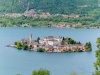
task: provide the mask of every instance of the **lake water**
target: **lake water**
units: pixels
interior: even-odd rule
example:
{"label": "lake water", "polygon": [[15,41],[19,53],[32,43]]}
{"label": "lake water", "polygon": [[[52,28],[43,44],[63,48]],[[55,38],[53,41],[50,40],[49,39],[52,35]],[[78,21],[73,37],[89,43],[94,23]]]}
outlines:
{"label": "lake water", "polygon": [[[17,75],[15,74],[19,73],[23,75],[30,75],[32,71],[32,70],[36,70],[41,68],[48,69],[51,73],[51,75],[69,75],[70,73],[70,72],[74,71],[78,73],[78,75],[83,75],[81,74],[87,75],[91,75],[94,71],[94,67],[93,63],[94,63],[96,59],[95,56],[96,44],[96,40],[100,35],[100,30],[98,29],[69,29],[61,28],[63,29],[57,28],[0,28],[0,75]],[[18,50],[14,48],[6,47],[5,46],[23,38],[29,38],[27,37],[31,34],[33,34],[33,39],[35,39],[39,36],[41,39],[45,36],[51,35],[58,36],[70,37],[77,41],[81,41],[83,43],[89,42],[89,40],[92,44],[92,49],[94,49],[90,52],[78,52],[72,53],[74,52],[68,53],[42,53],[30,51]]]}

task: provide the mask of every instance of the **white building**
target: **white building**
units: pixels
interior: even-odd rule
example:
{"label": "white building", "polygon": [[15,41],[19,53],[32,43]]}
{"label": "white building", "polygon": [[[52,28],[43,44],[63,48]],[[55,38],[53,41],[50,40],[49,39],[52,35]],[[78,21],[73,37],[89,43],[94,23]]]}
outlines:
{"label": "white building", "polygon": [[46,38],[45,36],[43,40],[39,40],[39,43],[42,44],[54,46],[56,45],[60,45],[62,40],[62,38],[60,37],[50,36],[46,36]]}

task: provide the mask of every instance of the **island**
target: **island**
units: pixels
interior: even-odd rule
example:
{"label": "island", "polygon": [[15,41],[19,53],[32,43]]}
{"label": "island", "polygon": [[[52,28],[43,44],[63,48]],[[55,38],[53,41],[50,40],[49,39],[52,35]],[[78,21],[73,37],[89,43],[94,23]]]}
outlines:
{"label": "island", "polygon": [[82,52],[91,51],[92,50],[92,46],[90,42],[87,42],[86,44],[82,44],[79,40],[79,42],[77,42],[71,38],[65,37],[67,38],[63,37],[58,36],[60,37],[54,36],[46,36],[42,39],[41,40],[39,36],[37,39],[38,40],[33,40],[32,38],[32,34],[30,34],[29,38],[22,39],[13,43],[14,44],[7,45],[7,47],[13,47],[19,49],[28,50],[40,52]]}

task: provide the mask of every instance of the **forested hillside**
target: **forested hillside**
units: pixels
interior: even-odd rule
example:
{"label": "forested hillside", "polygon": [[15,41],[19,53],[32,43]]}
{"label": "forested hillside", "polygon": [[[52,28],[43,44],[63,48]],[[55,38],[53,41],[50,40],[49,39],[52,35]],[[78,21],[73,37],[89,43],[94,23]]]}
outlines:
{"label": "forested hillside", "polygon": [[[20,26],[27,25],[27,24],[31,26],[46,26],[44,27],[51,26],[55,27],[62,25],[65,27],[65,26],[72,27],[82,28],[89,27],[95,27],[100,28],[100,0],[0,0],[0,16],[1,14],[0,19],[0,27],[5,27],[18,26],[16,27]],[[33,12],[28,13],[26,13],[30,11],[33,10]],[[15,13],[14,15],[12,14]]]}
{"label": "forested hillside", "polygon": [[52,14],[58,13],[63,14],[77,13],[78,15],[78,13],[82,14],[80,13],[86,14],[92,10],[97,9],[99,9],[99,6],[100,0],[0,0],[0,13],[22,13],[26,11],[27,9],[29,10],[31,9],[42,10],[46,12],[50,12]]}

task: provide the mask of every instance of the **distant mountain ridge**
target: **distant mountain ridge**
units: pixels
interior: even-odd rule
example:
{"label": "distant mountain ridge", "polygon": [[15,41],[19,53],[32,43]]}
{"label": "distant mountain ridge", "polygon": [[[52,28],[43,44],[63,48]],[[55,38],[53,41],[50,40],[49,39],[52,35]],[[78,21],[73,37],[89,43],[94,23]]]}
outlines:
{"label": "distant mountain ridge", "polygon": [[26,11],[27,10],[33,9],[45,11],[43,12],[50,12],[52,14],[60,13],[61,14],[68,14],[75,13],[77,14],[82,13],[86,14],[90,11],[96,9],[98,9],[100,4],[99,5],[100,1],[100,0],[0,0],[0,13],[22,13]]}

